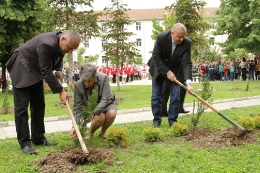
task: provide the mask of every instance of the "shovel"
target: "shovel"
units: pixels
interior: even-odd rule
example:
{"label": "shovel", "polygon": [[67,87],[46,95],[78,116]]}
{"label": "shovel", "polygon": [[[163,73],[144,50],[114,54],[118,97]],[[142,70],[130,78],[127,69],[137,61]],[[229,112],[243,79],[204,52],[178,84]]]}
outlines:
{"label": "shovel", "polygon": [[[231,124],[242,131],[245,131],[245,128],[241,126],[231,119],[222,113],[220,112],[215,108],[207,102],[201,98],[201,97],[194,93],[192,93],[192,95],[202,102],[204,104],[210,108],[219,115]],[[186,90],[188,90],[187,87],[180,82],[176,79],[174,79],[174,82],[178,84],[180,86]]]}
{"label": "shovel", "polygon": [[84,154],[87,156],[89,155],[89,151],[87,149],[83,139],[77,125],[71,110],[67,99],[66,101],[66,105],[70,115],[71,121],[72,119],[73,126],[75,130],[79,141]]}

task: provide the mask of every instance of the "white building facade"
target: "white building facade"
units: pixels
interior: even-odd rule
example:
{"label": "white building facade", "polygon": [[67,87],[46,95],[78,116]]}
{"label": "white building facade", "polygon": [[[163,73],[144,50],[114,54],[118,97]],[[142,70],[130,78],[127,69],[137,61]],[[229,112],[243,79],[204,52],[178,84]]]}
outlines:
{"label": "white building facade", "polygon": [[[127,13],[130,19],[134,21],[134,23],[125,27],[125,28],[128,32],[132,32],[135,34],[131,37],[130,37],[128,41],[135,42],[137,43],[137,47],[135,48],[139,49],[142,60],[143,63],[146,64],[150,58],[152,54],[152,50],[154,45],[155,40],[152,40],[151,35],[152,37],[153,24],[151,19],[156,18],[157,23],[161,25],[164,20],[164,15],[169,15],[169,11],[164,9],[135,9],[133,10],[129,10]],[[93,38],[89,40],[88,41],[86,45],[80,45],[84,47],[85,47],[85,52],[83,55],[83,57],[95,56],[94,55],[98,54],[99,57],[96,65],[100,66],[102,65],[106,65],[106,61],[105,60],[106,56],[102,49],[102,39],[100,38]],[[217,36],[215,41],[218,42],[222,42],[226,40],[226,37],[221,36]],[[209,10],[214,11],[210,13],[212,13],[218,8],[210,8]],[[104,20],[106,18],[104,17],[100,17],[100,20]],[[99,22],[99,26],[101,27],[103,23]],[[205,12],[209,13],[205,7]],[[218,40],[222,37],[222,41]],[[74,56],[78,53],[74,52]]]}

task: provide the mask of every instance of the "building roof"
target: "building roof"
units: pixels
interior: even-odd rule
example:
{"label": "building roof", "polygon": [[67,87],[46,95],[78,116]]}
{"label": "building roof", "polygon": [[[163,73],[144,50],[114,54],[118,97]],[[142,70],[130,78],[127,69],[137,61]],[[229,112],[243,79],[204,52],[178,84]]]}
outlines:
{"label": "building roof", "polygon": [[[165,14],[170,15],[170,14],[169,10],[166,10],[162,8],[157,8],[159,9],[132,9],[127,11],[127,14],[130,19],[135,20],[149,20],[153,18],[160,19],[164,19],[163,17]],[[215,11],[219,8],[215,7],[205,7],[203,12],[205,17],[207,18],[211,18],[215,15]],[[100,15],[99,20],[105,20],[106,18],[106,16],[101,16]],[[104,12],[105,14],[105,11],[95,11],[98,12]]]}

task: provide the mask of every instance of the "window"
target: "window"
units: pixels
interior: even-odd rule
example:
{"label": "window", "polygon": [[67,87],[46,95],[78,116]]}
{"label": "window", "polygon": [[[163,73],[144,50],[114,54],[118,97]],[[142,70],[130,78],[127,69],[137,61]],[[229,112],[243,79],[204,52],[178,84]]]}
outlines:
{"label": "window", "polygon": [[105,64],[107,63],[107,57],[106,56],[102,56],[102,63]]}
{"label": "window", "polygon": [[106,32],[107,31],[107,27],[105,23],[101,23],[101,28],[103,32]]}
{"label": "window", "polygon": [[85,58],[89,58],[89,56],[85,56]]}
{"label": "window", "polygon": [[139,31],[141,30],[141,22],[136,22],[136,30]]}
{"label": "window", "polygon": [[140,43],[142,42],[141,39],[136,39],[136,43],[139,48],[142,44]]}
{"label": "window", "polygon": [[102,39],[102,47],[103,47],[105,43],[106,45],[107,41],[106,39]]}
{"label": "window", "polygon": [[214,37],[209,37],[209,45],[214,45],[215,39]]}
{"label": "window", "polygon": [[118,42],[119,44],[123,44],[124,41],[122,40],[118,40]]}
{"label": "window", "polygon": [[84,46],[87,48],[89,48],[89,39],[86,39],[84,43]]}

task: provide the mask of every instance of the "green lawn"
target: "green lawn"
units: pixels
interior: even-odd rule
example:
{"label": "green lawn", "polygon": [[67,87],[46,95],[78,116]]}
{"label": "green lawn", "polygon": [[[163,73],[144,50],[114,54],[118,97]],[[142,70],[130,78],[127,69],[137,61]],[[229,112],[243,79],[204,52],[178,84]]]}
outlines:
{"label": "green lawn", "polygon": [[[162,141],[153,143],[148,143],[143,140],[143,129],[151,126],[151,122],[139,122],[123,124],[115,124],[111,127],[118,128],[124,128],[128,134],[127,138],[128,144],[126,148],[117,148],[115,147],[109,148],[105,140],[98,137],[99,129],[91,140],[85,140],[86,147],[105,148],[116,153],[116,159],[112,165],[107,165],[103,162],[91,165],[85,165],[79,166],[76,172],[84,172],[95,173],[101,170],[105,170],[109,173],[197,173],[258,173],[260,165],[259,149],[260,145],[260,134],[258,137],[258,142],[250,144],[233,147],[217,148],[205,148],[197,149],[191,146],[189,142],[181,138],[170,137],[166,135],[168,128],[167,121],[165,117],[160,128],[165,135]],[[74,146],[74,141],[69,138],[69,132],[60,133],[47,134],[47,138],[51,141],[55,141],[59,142],[59,146],[47,147],[34,147],[39,154],[37,155],[29,155],[23,154],[19,147],[15,138],[11,138],[0,140],[1,155],[0,156],[1,163],[0,172],[8,173],[19,172],[38,172],[39,168],[34,165],[34,161],[44,157],[52,151],[57,151],[61,148],[70,146]],[[199,128],[206,127],[213,129],[220,128],[225,129],[233,126],[213,112],[203,114]],[[259,113],[259,106],[253,106],[239,109],[222,111],[227,114],[231,118],[235,120],[240,116]],[[190,115],[185,115],[178,118],[179,123],[190,124]],[[122,161],[124,165],[117,165],[117,161]]]}

